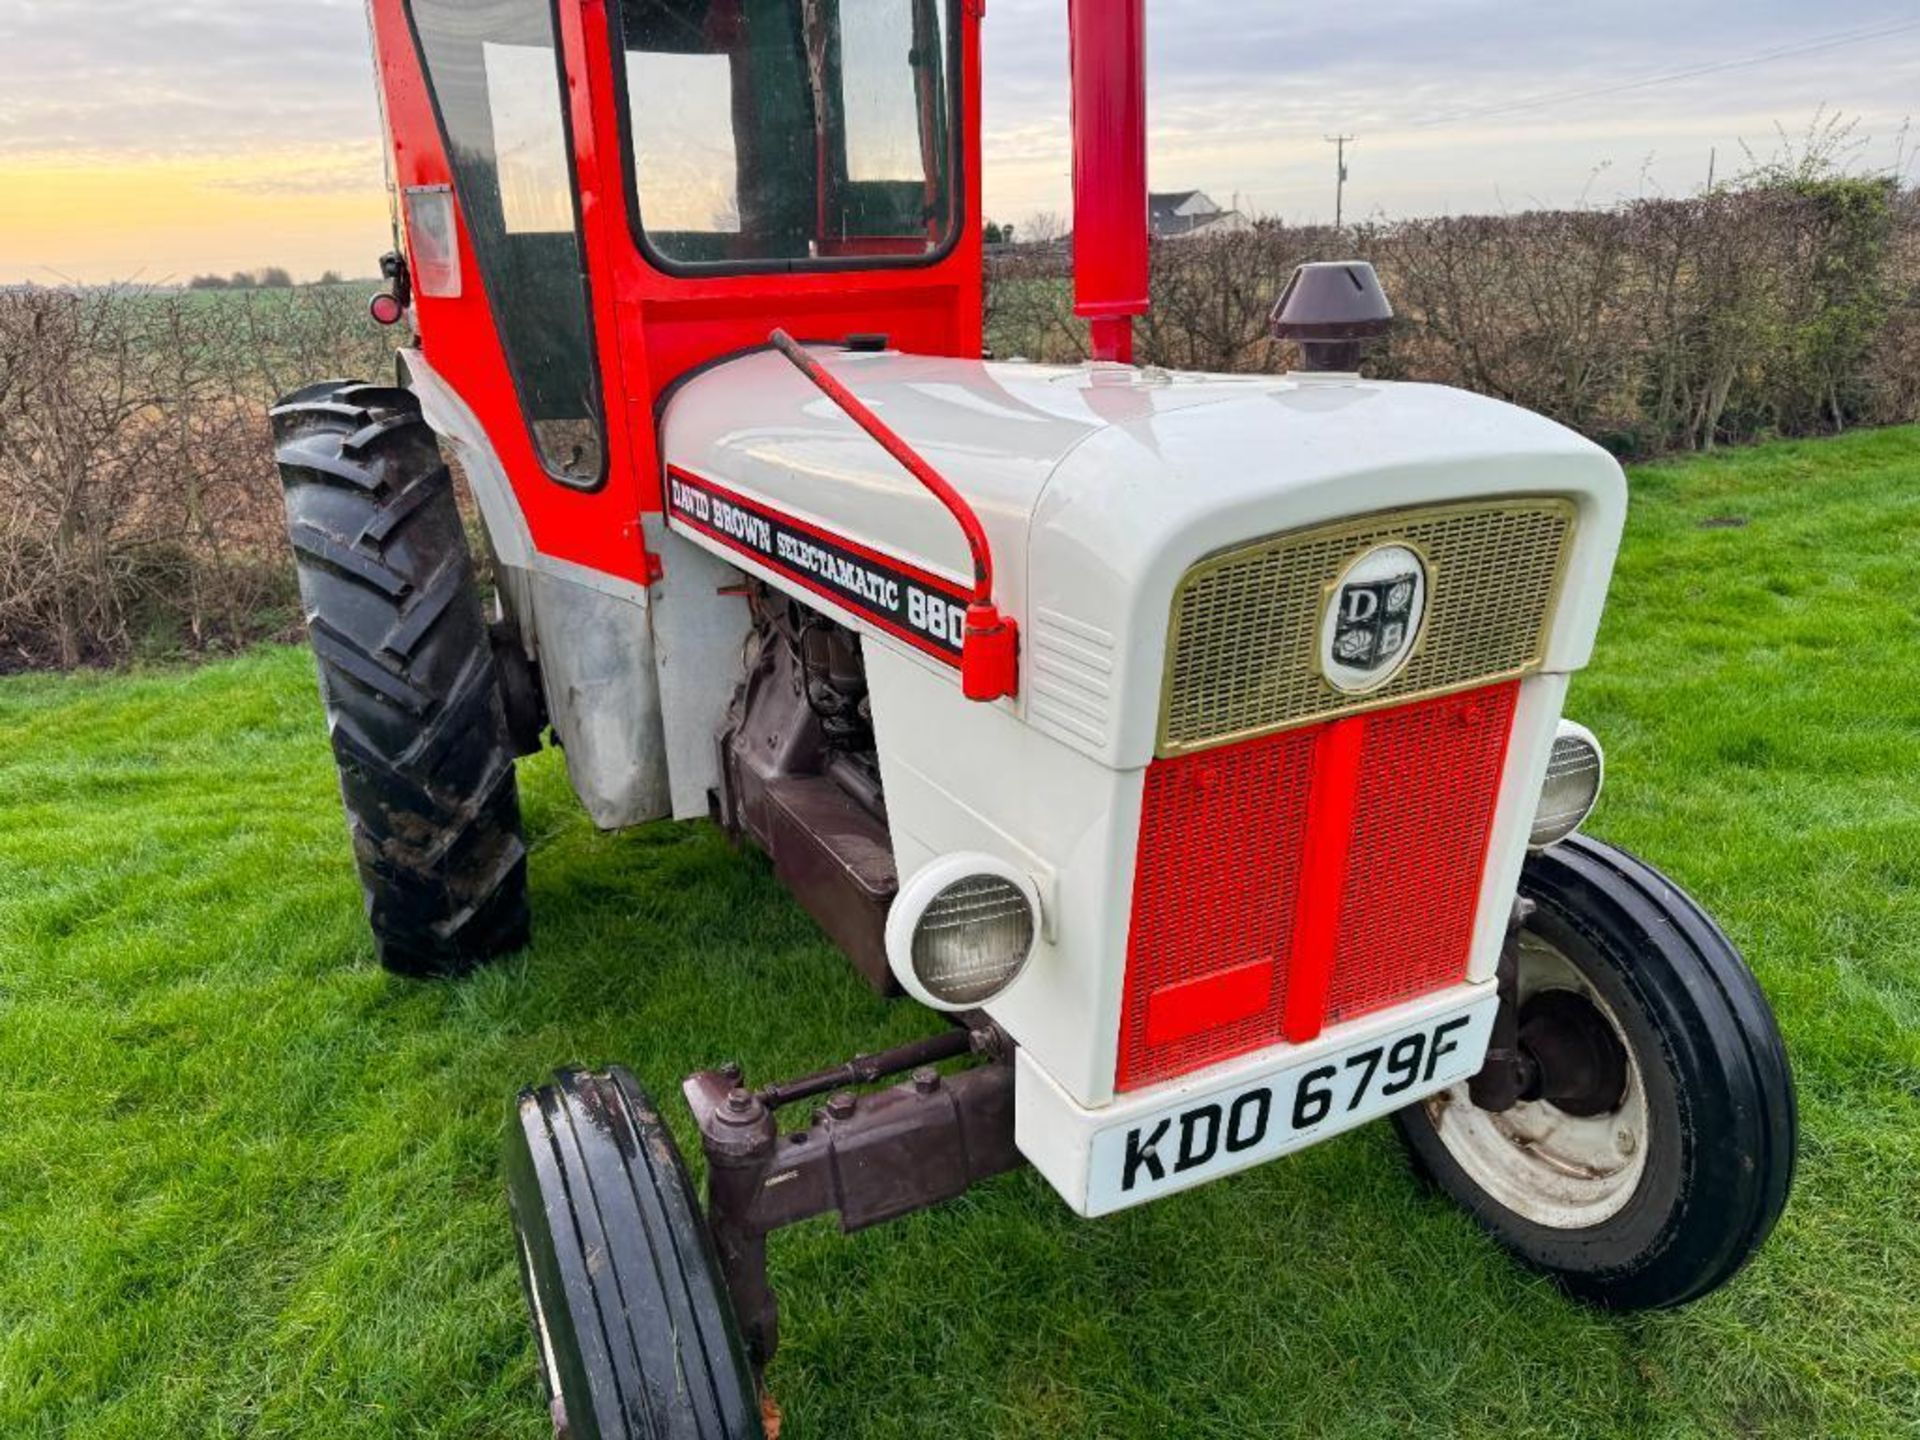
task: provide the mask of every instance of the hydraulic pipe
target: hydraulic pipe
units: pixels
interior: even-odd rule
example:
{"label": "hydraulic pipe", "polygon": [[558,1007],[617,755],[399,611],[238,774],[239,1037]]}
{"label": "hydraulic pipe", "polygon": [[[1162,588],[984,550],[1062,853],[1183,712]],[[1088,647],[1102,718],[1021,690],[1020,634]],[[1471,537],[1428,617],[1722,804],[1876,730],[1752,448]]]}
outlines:
{"label": "hydraulic pipe", "polygon": [[871,1083],[927,1065],[965,1055],[975,1048],[975,1038],[969,1030],[953,1028],[938,1034],[879,1054],[859,1057],[839,1066],[791,1081],[764,1086],[756,1093],[763,1104],[772,1109],[835,1090]]}
{"label": "hydraulic pipe", "polygon": [[1134,318],[1149,309],[1145,0],[1069,0],[1072,88],[1074,208],[1075,314],[1090,324],[1093,359],[1132,363]]}
{"label": "hydraulic pipe", "polygon": [[1017,690],[1018,627],[1012,618],[1001,615],[993,599],[993,561],[990,545],[976,512],[956,489],[783,329],[777,328],[769,335],[773,346],[940,501],[961,528],[969,550],[974,573],[962,646],[961,675],[963,692],[969,700],[990,701],[1013,696]]}

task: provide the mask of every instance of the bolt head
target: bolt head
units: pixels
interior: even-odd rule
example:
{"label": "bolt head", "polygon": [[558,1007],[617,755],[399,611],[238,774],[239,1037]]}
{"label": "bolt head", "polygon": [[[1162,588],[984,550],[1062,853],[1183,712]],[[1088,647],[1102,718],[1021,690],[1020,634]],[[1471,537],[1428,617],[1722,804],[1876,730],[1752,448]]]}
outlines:
{"label": "bolt head", "polygon": [[734,1114],[745,1114],[753,1108],[754,1098],[750,1091],[737,1086],[729,1092],[726,1101],[727,1109]]}
{"label": "bolt head", "polygon": [[854,1113],[857,1105],[857,1098],[852,1091],[839,1091],[829,1097],[826,1107],[828,1114],[835,1119],[846,1119]]}
{"label": "bolt head", "polygon": [[920,1067],[913,1072],[911,1079],[917,1093],[924,1095],[933,1093],[939,1089],[941,1078],[937,1070],[930,1067]]}

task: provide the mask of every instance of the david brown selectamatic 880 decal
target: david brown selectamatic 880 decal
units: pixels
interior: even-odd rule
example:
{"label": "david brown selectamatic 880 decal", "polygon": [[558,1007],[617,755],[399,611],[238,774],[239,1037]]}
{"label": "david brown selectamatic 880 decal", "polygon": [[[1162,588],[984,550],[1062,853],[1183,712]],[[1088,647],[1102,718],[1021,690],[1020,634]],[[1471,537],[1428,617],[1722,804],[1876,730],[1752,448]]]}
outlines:
{"label": "david brown selectamatic 880 decal", "polygon": [[672,518],[846,606],[931,653],[957,664],[961,657],[966,618],[966,593],[957,585],[733,493],[678,467],[669,467],[669,508]]}

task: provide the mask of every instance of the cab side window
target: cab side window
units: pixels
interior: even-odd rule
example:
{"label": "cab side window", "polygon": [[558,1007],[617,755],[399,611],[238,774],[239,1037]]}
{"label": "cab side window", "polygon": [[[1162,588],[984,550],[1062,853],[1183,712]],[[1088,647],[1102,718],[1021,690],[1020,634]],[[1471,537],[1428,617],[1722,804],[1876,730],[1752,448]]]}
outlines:
{"label": "cab side window", "polygon": [[409,12],[449,151],[455,189],[501,341],[538,452],[550,474],[567,483],[588,487],[600,481],[604,467],[601,412],[565,95],[551,0],[410,0]]}

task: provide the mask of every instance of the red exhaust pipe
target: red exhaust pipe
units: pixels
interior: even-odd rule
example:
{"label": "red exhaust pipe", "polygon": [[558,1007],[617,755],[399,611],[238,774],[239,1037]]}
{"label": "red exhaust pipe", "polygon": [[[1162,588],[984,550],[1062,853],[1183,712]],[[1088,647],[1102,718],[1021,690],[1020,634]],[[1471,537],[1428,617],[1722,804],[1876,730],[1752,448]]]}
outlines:
{"label": "red exhaust pipe", "polygon": [[1075,314],[1090,323],[1093,359],[1133,362],[1133,317],[1148,311],[1148,239],[1145,0],[1069,0],[1074,164]]}

